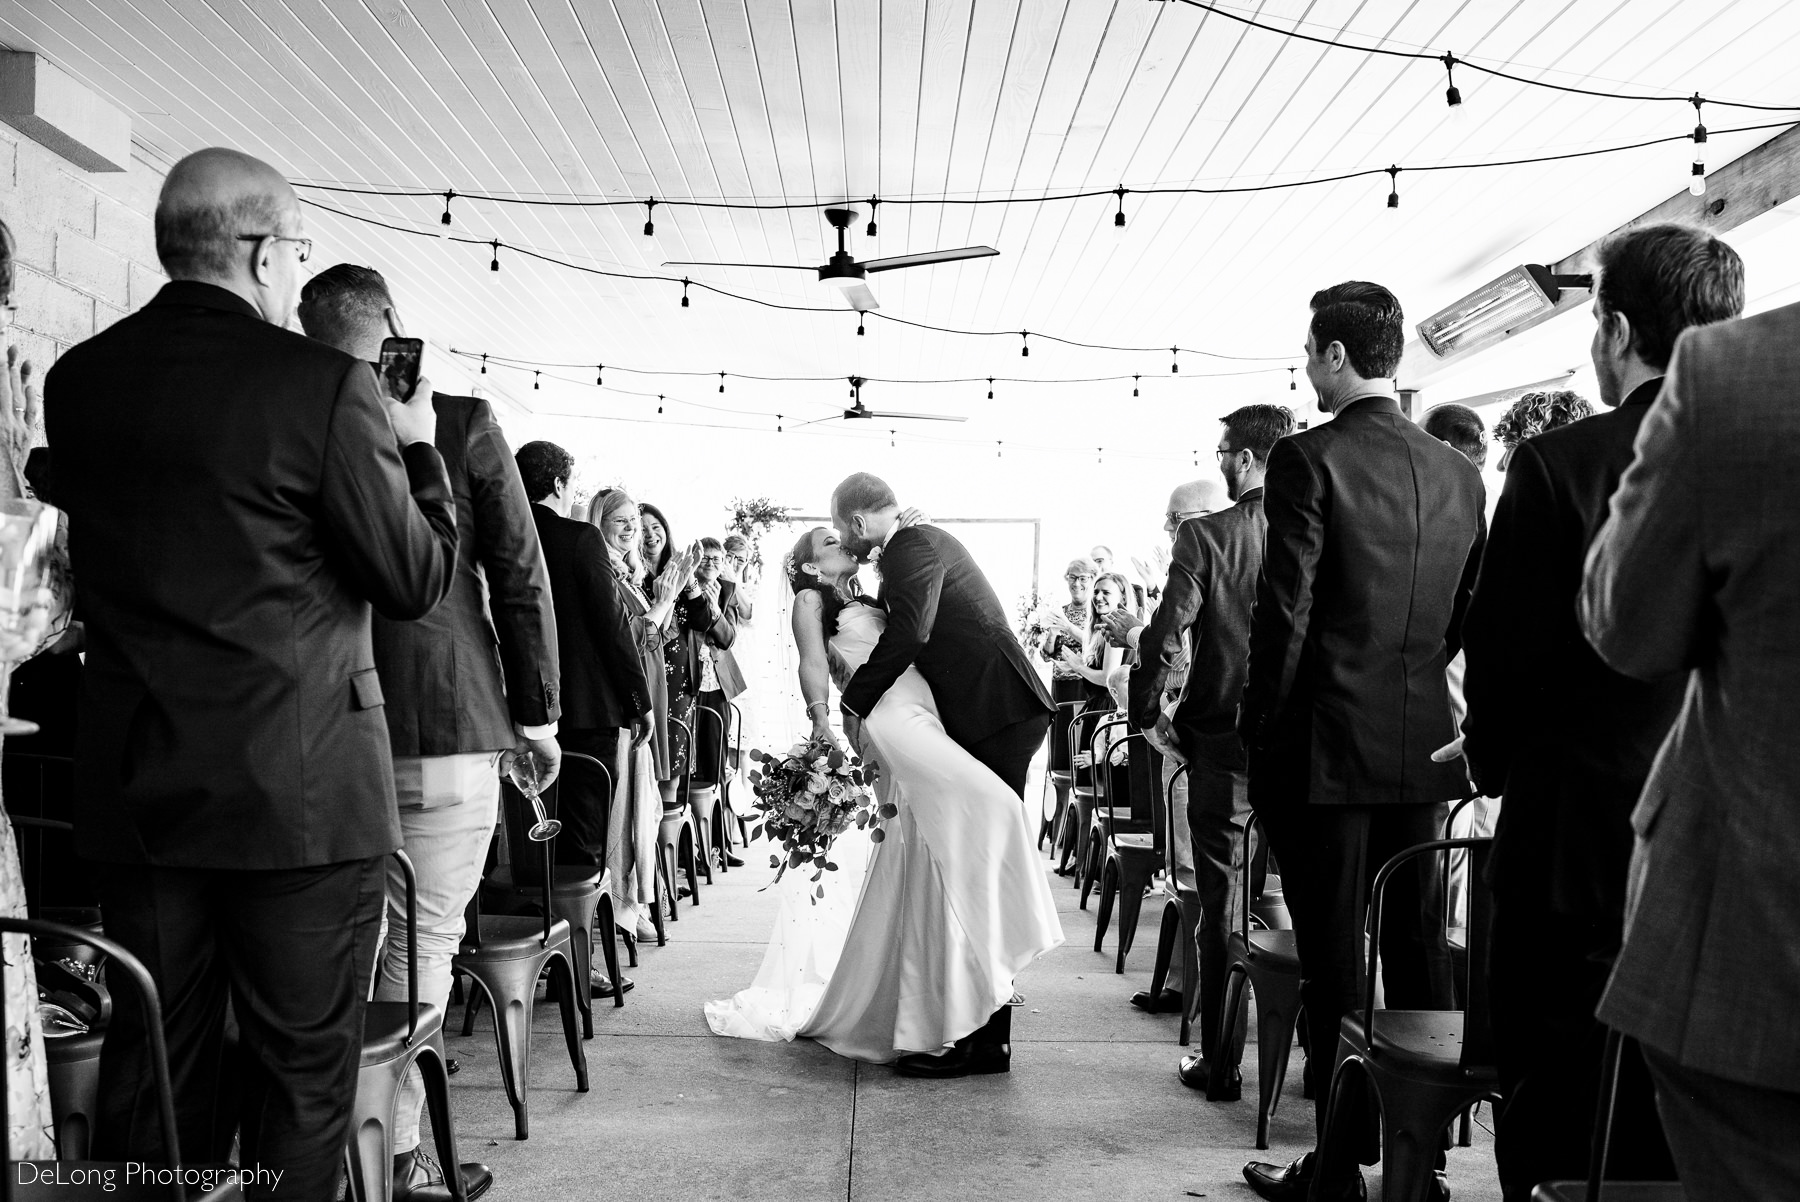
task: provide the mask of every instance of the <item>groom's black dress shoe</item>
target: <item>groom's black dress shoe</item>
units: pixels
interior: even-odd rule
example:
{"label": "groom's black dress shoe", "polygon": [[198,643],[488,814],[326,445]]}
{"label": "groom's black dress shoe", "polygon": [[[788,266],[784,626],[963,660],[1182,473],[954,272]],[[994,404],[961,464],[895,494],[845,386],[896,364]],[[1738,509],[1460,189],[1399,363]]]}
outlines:
{"label": "groom's black dress shoe", "polygon": [[1240,1069],[1234,1066],[1215,1083],[1213,1079],[1213,1071],[1201,1054],[1191,1054],[1181,1058],[1178,1067],[1178,1076],[1183,1084],[1195,1089],[1205,1090],[1209,1101],[1239,1101],[1242,1095],[1242,1077]]}
{"label": "groom's black dress shoe", "polygon": [[[1308,1153],[1286,1166],[1262,1162],[1250,1162],[1242,1169],[1245,1179],[1259,1196],[1272,1202],[1308,1202],[1313,1181],[1314,1154]],[[1320,1197],[1316,1202],[1366,1202],[1366,1185],[1358,1172],[1354,1177],[1345,1181],[1341,1191]]]}
{"label": "groom's black dress shoe", "polygon": [[1182,1008],[1183,998],[1180,990],[1165,988],[1153,998],[1149,990],[1136,991],[1129,999],[1132,1006],[1149,1013],[1180,1012]]}
{"label": "groom's black dress shoe", "polygon": [[895,1063],[898,1075],[923,1078],[950,1079],[974,1075],[1005,1073],[1010,1072],[1010,1042],[1011,1008],[1003,1005],[983,1027],[959,1040],[947,1051],[941,1054],[914,1053],[903,1056]]}

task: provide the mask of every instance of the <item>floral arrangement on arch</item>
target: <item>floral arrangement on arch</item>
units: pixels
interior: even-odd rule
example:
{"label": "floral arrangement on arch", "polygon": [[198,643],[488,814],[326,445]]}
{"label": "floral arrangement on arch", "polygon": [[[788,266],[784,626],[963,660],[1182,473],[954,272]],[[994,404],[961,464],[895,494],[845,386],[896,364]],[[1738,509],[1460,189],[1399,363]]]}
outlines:
{"label": "floral arrangement on arch", "polygon": [[729,530],[745,538],[750,547],[752,562],[760,569],[763,565],[760,540],[769,530],[788,521],[793,507],[778,505],[765,496],[745,499],[735,499],[731,502],[732,514]]}
{"label": "floral arrangement on arch", "polygon": [[851,828],[870,831],[871,842],[882,842],[886,833],[876,824],[898,813],[892,803],[876,806],[867,776],[858,762],[831,739],[816,736],[796,744],[785,753],[775,754],[753,748],[749,757],[762,765],[747,776],[755,793],[759,824],[750,832],[753,840],[765,832],[780,843],[782,854],[771,855],[770,867],[779,869],[772,884],[779,882],[788,870],[812,865],[813,903],[824,895],[823,874],[838,868],[828,855],[833,840]]}

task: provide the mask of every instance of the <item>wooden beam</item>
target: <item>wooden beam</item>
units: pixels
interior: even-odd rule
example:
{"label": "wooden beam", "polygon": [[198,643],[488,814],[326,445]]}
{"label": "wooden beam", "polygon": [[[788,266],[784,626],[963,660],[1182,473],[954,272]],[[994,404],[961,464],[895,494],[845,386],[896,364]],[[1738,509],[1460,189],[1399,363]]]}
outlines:
{"label": "wooden beam", "polygon": [[[1800,125],[1794,126],[1737,159],[1708,174],[1706,194],[1696,197],[1684,190],[1573,253],[1547,265],[1553,274],[1584,274],[1591,271],[1594,252],[1610,236],[1635,227],[1662,222],[1681,222],[1723,234],[1800,196]],[[1407,343],[1399,375],[1403,389],[1421,390],[1498,344],[1439,358],[1416,337]],[[1589,302],[1589,292],[1565,291],[1552,310],[1522,323],[1511,332],[1515,335]]]}
{"label": "wooden beam", "polygon": [[0,51],[0,119],[88,172],[125,172],[130,167],[131,123],[129,115],[107,102],[41,56],[29,51]]}

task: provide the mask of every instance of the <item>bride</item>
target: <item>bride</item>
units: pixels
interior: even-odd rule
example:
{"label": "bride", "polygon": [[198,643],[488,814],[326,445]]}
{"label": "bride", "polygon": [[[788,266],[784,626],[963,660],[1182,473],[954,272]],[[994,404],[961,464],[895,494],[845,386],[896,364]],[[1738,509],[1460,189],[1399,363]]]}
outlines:
{"label": "bride", "polygon": [[[939,1053],[976,1031],[1011,1000],[1016,973],[1064,939],[1018,796],[947,735],[928,684],[910,667],[869,714],[861,733],[865,761],[878,765],[877,793],[899,809],[879,845],[854,829],[834,842],[832,855],[841,868],[827,879],[825,900],[810,905],[806,874],[790,874],[772,940],[754,985],[727,1000],[706,1003],[707,1021],[719,1035],[769,1040],[811,1037],[841,1055],[873,1063],[891,1063],[907,1053]],[[885,612],[856,592],[857,563],[830,529],[817,528],[800,537],[788,564],[801,687],[816,736],[830,737],[828,682],[844,683],[868,657],[885,627]],[[1003,1056],[975,1071],[1007,1072]]]}

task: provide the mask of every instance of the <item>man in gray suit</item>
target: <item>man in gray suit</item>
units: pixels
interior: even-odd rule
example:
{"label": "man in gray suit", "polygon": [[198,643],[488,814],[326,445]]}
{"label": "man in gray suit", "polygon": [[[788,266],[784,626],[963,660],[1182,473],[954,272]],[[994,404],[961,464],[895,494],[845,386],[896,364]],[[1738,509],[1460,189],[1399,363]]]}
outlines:
{"label": "man in gray suit", "polygon": [[1800,851],[1800,751],[1790,712],[1800,654],[1800,384],[1800,304],[1748,319],[1689,331],[1678,343],[1661,396],[1642,421],[1631,463],[1589,553],[1580,604],[1583,629],[1594,649],[1616,671],[1646,681],[1680,670],[1689,674],[1685,699],[1631,818],[1637,840],[1629,872],[1624,942],[1598,1016],[1639,1041],[1653,1076],[1666,1132],[1689,1199],[1792,1199],[1800,1175],[1800,962],[1800,892],[1794,877]]}

